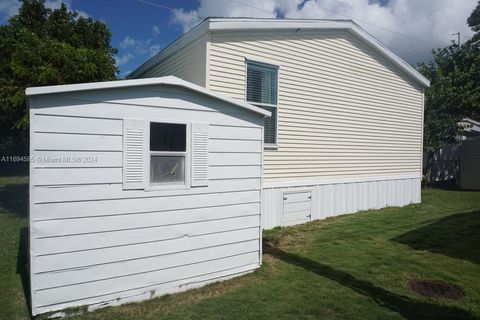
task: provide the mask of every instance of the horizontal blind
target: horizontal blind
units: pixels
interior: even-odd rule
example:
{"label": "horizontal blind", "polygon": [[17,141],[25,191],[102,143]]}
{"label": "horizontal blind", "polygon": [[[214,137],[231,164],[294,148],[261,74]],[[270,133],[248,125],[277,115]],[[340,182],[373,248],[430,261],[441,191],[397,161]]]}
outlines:
{"label": "horizontal blind", "polygon": [[248,62],[247,65],[247,102],[270,104],[275,105],[277,104],[277,78],[278,70],[274,67],[270,67],[262,65],[256,63]]}

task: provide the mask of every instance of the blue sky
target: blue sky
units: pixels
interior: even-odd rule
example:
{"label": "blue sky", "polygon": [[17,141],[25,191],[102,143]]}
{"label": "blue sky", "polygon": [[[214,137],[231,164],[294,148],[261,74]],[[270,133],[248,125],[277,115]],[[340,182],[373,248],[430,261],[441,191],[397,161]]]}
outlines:
{"label": "blue sky", "polygon": [[[461,0],[452,6],[450,0],[86,0],[45,0],[46,6],[57,9],[63,1],[69,9],[77,11],[83,15],[104,21],[112,32],[112,45],[120,50],[116,58],[121,77],[125,76],[191,28],[207,16],[276,17],[298,18],[339,19],[353,18],[360,25],[402,58],[412,64],[422,61],[428,61],[431,56],[430,52],[433,47],[442,47],[448,45],[453,38],[452,34],[461,31],[463,42],[472,34],[465,22],[478,0]],[[18,12],[19,0],[0,0],[0,23],[6,23],[9,17]]]}

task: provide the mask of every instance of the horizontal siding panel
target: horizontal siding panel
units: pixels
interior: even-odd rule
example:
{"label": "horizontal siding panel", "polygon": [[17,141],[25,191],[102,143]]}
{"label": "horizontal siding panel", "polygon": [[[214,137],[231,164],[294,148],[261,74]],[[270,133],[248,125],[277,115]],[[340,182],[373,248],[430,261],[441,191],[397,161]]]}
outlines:
{"label": "horizontal siding panel", "polygon": [[[79,184],[94,184],[117,183],[121,183],[123,180],[121,167],[117,168],[104,168],[97,167],[93,168],[36,168],[36,178],[34,182],[35,185],[44,186]],[[210,179],[227,179],[248,178],[261,177],[261,171],[259,166],[230,166],[226,167],[222,166],[211,166],[209,169],[209,175]]]}
{"label": "horizontal siding panel", "polygon": [[[178,267],[184,265],[187,261],[190,265],[229,256],[249,253],[254,252],[259,250],[259,239],[247,240],[237,243],[238,239],[230,239],[231,243],[216,237],[217,242],[206,243],[204,247],[186,250],[175,253],[169,253],[169,248],[165,248],[160,255],[108,264],[102,265],[96,265],[88,267],[76,268],[70,270],[44,273],[38,275],[37,289],[42,290],[56,287],[73,286],[87,282],[95,282],[115,278],[122,280],[136,274],[153,272]],[[257,229],[257,237],[259,233]]]}
{"label": "horizontal siding panel", "polygon": [[[158,253],[169,250],[158,251],[166,247],[160,243],[168,240],[170,244],[182,238],[191,240],[180,241],[180,243],[189,243],[202,245],[202,238],[197,237],[208,234],[222,233],[211,237],[220,239],[230,231],[252,228],[258,228],[260,215],[252,215],[232,218],[182,224],[147,228],[142,229],[124,230],[101,233],[96,233],[48,238],[40,238],[36,240],[37,263],[35,271],[39,272],[99,264],[110,261],[136,259],[151,255],[153,251]],[[53,269],[48,263],[54,264],[59,269]],[[182,247],[175,246],[180,252]],[[59,259],[66,259],[62,262],[56,260]]]}
{"label": "horizontal siding panel", "polygon": [[35,149],[38,150],[71,151],[91,151],[95,150],[102,151],[122,151],[122,136],[91,135],[50,133],[36,133],[36,138]]}
{"label": "horizontal siding panel", "polygon": [[[399,114],[407,118],[412,116],[415,120],[422,111],[417,109],[406,108],[405,102],[398,102],[394,99],[390,99],[388,104],[389,108],[385,108],[385,104],[374,100],[363,103],[362,108],[358,108],[358,101],[354,96],[342,94],[338,95],[330,93],[326,91],[316,92],[316,96],[311,96],[311,94],[305,94],[300,96],[294,93],[282,92],[282,104],[288,105],[290,110],[303,110],[308,112],[312,107],[311,105],[316,106],[321,98],[322,103],[321,107],[327,109],[339,111],[338,107],[341,106],[341,110],[346,112],[363,113],[371,114],[373,110],[376,115],[384,115],[386,116]],[[413,106],[413,101],[408,104]]]}
{"label": "horizontal siding panel", "polygon": [[245,152],[241,153],[234,152],[228,153],[227,152],[223,153],[217,153],[209,152],[209,162],[210,166],[234,165],[257,165],[262,163],[262,156],[261,152],[249,153]]}
{"label": "horizontal siding panel", "polygon": [[268,177],[269,183],[282,182],[289,182],[296,181],[290,178],[293,178],[303,182],[307,180],[318,181],[324,178],[345,178],[349,177],[353,178],[358,177],[363,177],[367,176],[373,178],[377,176],[395,175],[400,174],[411,175],[418,174],[420,167],[416,168],[403,168],[398,169],[382,168],[378,168],[374,171],[367,169],[362,170],[356,169],[345,169],[334,171],[326,169],[322,170],[317,170],[313,173],[310,169],[305,172],[285,172],[287,171],[265,173],[265,177]]}
{"label": "horizontal siding panel", "polygon": [[[380,135],[394,135],[405,136],[410,135],[418,138],[421,137],[421,127],[415,130],[392,126],[388,129],[387,126],[366,126],[360,123],[340,123],[337,121],[328,119],[324,119],[320,122],[317,121],[308,123],[304,122],[297,118],[284,119],[280,117],[278,125],[291,131],[298,131],[300,132],[305,130],[309,132],[318,128],[318,130],[330,130],[331,133],[353,134],[357,132],[365,132]],[[288,133],[282,131],[278,133],[285,135]]]}
{"label": "horizontal siding panel", "polygon": [[109,135],[122,135],[122,121],[119,120],[87,118],[65,117],[53,116],[37,115],[35,118],[35,132],[68,133],[93,134],[102,135],[102,134]]}
{"label": "horizontal siding panel", "polygon": [[179,280],[179,274],[186,278],[191,278],[202,275],[221,271],[259,262],[259,256],[258,252],[254,252],[241,255],[237,255],[190,265],[185,265],[180,267],[135,275],[133,275],[120,281],[117,279],[111,279],[99,282],[80,284],[73,287],[69,286],[46,290],[37,291],[36,296],[37,302],[40,307],[47,305],[53,301],[58,301],[57,304],[107,295],[122,291],[134,290],[143,287],[149,287]]}
{"label": "horizontal siding panel", "polygon": [[[374,137],[372,138],[386,137],[390,138],[392,141],[408,139],[418,139],[420,132],[410,131],[396,132],[391,130],[390,132],[382,131],[364,127],[360,129],[347,125],[344,127],[348,127],[349,131],[343,130],[342,132],[342,136],[349,137],[349,136],[358,137]],[[292,137],[293,136],[298,139],[308,139],[326,137],[338,137],[339,133],[331,129],[336,126],[322,123],[321,127],[312,128],[306,127],[296,127],[286,126],[278,136]],[[341,129],[341,128],[337,126],[337,131]],[[380,131],[383,135],[378,135]]]}
{"label": "horizontal siding panel", "polygon": [[241,153],[245,152],[247,153],[258,152],[262,152],[262,141],[227,140],[209,140],[209,152],[226,152],[230,153],[234,152]]}
{"label": "horizontal siding panel", "polygon": [[56,185],[75,184],[122,183],[122,167],[119,168],[36,168],[34,173],[35,177],[34,181],[32,182],[35,186],[42,185]]}
{"label": "horizontal siding panel", "polygon": [[43,204],[36,204],[36,220],[69,218],[95,216],[102,216],[146,212],[167,211],[228,205],[256,202],[260,201],[259,197],[260,191],[245,191],[219,194],[181,195],[173,197],[153,198],[117,199],[97,201],[74,202]]}
{"label": "horizontal siding panel", "polygon": [[262,169],[260,165],[253,166],[226,166],[210,167],[210,179],[226,179],[239,178],[237,179],[244,178],[260,178],[262,173]]}
{"label": "horizontal siding panel", "polygon": [[47,203],[73,201],[102,200],[115,199],[167,197],[186,194],[203,194],[223,192],[231,192],[253,190],[260,190],[260,177],[256,178],[233,179],[228,181],[222,180],[210,180],[208,188],[192,188],[188,190],[150,190],[146,192],[145,190],[124,190],[121,183],[113,184],[75,185],[37,186],[33,195],[35,203]]}
{"label": "horizontal siding panel", "polygon": [[261,128],[245,128],[239,127],[217,126],[209,126],[209,135],[210,139],[221,139],[244,140],[258,140],[260,136],[261,139]]}
{"label": "horizontal siding panel", "polygon": [[111,152],[91,151],[35,151],[33,155],[33,166],[36,168],[44,168],[48,167],[52,168],[89,167],[122,167],[122,152],[120,151]]}
{"label": "horizontal siding panel", "polygon": [[168,226],[193,223],[197,222],[233,218],[243,216],[260,215],[260,207],[259,203],[243,203],[234,205],[211,207],[206,207],[182,210],[142,213],[119,215],[97,217],[97,216],[55,220],[38,221],[34,223],[35,230],[39,230],[36,236],[41,237],[56,237],[80,234],[97,233],[153,227]]}

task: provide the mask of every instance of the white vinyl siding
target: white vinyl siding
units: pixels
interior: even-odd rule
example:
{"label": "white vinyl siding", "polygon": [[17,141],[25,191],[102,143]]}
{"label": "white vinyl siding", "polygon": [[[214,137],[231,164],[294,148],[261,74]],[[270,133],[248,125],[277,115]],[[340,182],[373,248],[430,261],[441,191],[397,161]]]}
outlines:
{"label": "white vinyl siding", "polygon": [[337,178],[409,176],[421,176],[422,125],[423,89],[372,49],[345,31],[297,31],[241,31],[212,32],[209,48],[208,88],[239,99],[245,99],[245,59],[249,59],[279,65],[278,88],[278,149],[264,151],[264,183],[270,184],[300,181],[314,181]]}
{"label": "white vinyl siding", "polygon": [[142,74],[137,78],[145,78],[158,77],[172,75],[182,79],[202,86],[206,86],[206,36],[203,36],[188,45],[179,51],[169,56],[150,69],[149,69],[143,74]]}
{"label": "white vinyl siding", "polygon": [[[262,153],[262,116],[218,100],[173,87],[161,86],[89,91],[77,93],[35,96],[30,101],[32,158],[50,160],[32,163],[30,186],[31,273],[33,314],[37,314],[67,307],[90,304],[94,306],[111,305],[150,298],[187,289],[254,270],[260,265],[260,228]],[[201,125],[208,124],[208,135],[202,137],[200,143],[207,139],[208,149],[207,176],[198,173],[201,178],[208,179],[208,186],[185,189],[123,190],[123,120],[132,117],[143,119],[163,119]],[[61,159],[83,159],[77,162]]]}

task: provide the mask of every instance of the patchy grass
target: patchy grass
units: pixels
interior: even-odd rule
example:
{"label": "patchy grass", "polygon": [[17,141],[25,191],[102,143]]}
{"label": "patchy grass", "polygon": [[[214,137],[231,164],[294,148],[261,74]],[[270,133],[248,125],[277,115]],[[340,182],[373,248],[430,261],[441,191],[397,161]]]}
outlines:
{"label": "patchy grass", "polygon": [[[239,278],[183,293],[170,295],[140,303],[102,309],[92,313],[72,317],[69,319],[236,319],[475,319],[480,319],[480,192],[457,192],[424,189],[422,204],[399,208],[390,208],[334,218],[289,228],[280,228],[264,232],[264,252],[262,268],[256,272]],[[27,193],[26,178],[0,178],[0,239],[2,246],[0,257],[0,307],[2,319],[27,319],[28,315],[22,281],[25,250],[21,235],[27,225],[26,210]],[[467,296],[459,301],[423,298],[408,290],[407,281],[412,278],[438,279],[460,285]]]}

